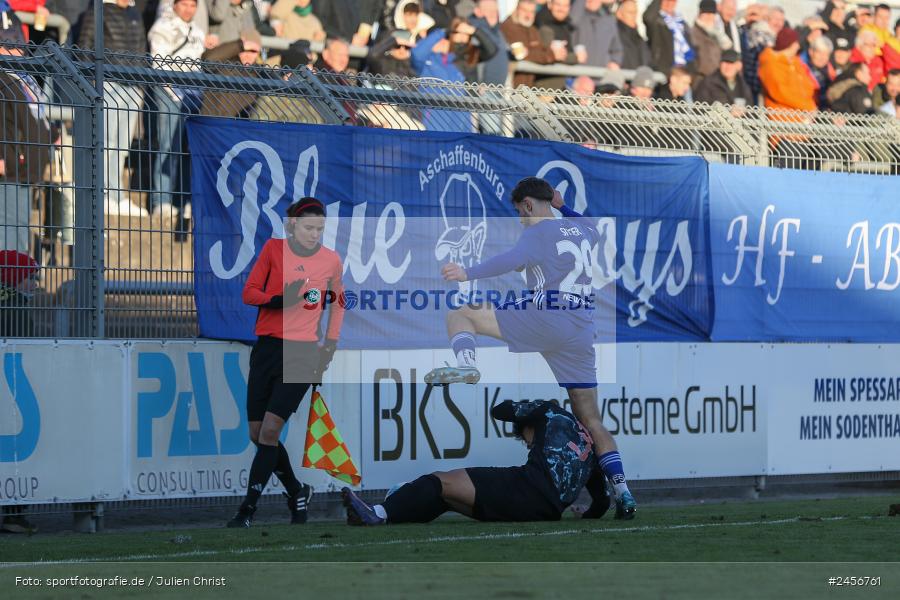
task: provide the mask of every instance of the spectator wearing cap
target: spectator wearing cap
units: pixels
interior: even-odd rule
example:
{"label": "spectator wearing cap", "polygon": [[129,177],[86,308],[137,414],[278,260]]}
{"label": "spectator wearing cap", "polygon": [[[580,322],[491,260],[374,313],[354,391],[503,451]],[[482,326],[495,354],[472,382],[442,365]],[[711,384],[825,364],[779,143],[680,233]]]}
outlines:
{"label": "spectator wearing cap", "polygon": [[[46,105],[40,102],[38,85],[30,75],[6,70],[0,70],[0,248],[27,253],[29,245],[29,225],[31,214],[31,186],[43,179],[44,170],[50,163],[50,147],[52,136],[46,118],[41,114]],[[0,15],[0,56],[23,56],[22,48],[14,46],[24,44],[24,38],[19,20],[12,11],[3,11]]]}
{"label": "spectator wearing cap", "polygon": [[807,50],[801,53],[801,60],[806,64],[819,86],[817,97],[817,104],[820,109],[828,109],[828,102],[826,96],[829,87],[837,76],[835,69],[831,63],[831,56],[833,49],[831,40],[826,36],[819,36],[812,41]]}
{"label": "spectator wearing cap", "polygon": [[281,21],[282,27],[281,37],[291,40],[323,41],[326,36],[325,31],[318,17],[314,14],[311,0],[278,0],[271,9],[271,17]]}
{"label": "spectator wearing cap", "polygon": [[[599,126],[592,126],[588,123],[573,121],[569,128],[573,133],[573,139],[589,139],[593,146],[600,145],[616,149],[630,145],[633,137],[633,125],[625,124],[618,120],[612,119]],[[596,86],[595,93],[599,98],[595,105],[603,109],[612,109],[619,106],[619,97],[625,93],[626,83],[625,77],[621,70],[607,70]],[[583,132],[587,129],[591,130],[589,137]]]}
{"label": "spectator wearing cap", "polygon": [[862,30],[857,34],[855,46],[851,54],[851,63],[864,63],[868,66],[870,78],[869,87],[869,91],[873,90],[875,86],[883,81],[886,70],[884,58],[879,52],[878,41],[877,35],[872,30]]}
{"label": "spectator wearing cap", "polygon": [[[190,191],[185,172],[188,163],[183,158],[184,151],[183,112],[196,112],[199,107],[199,100],[193,91],[176,86],[162,85],[153,87],[152,92],[157,108],[157,152],[153,159],[153,192],[150,197],[152,214],[172,219],[178,215],[184,203],[184,195]],[[171,15],[158,18],[149,31],[148,38],[152,55],[179,59],[178,70],[200,70],[198,62],[205,50],[206,32],[193,22],[198,4],[197,0],[175,0]],[[156,67],[165,70],[176,69],[172,62],[161,60],[156,62]]]}
{"label": "spectator wearing cap", "polygon": [[799,56],[800,45],[798,33],[793,29],[786,27],[780,31],[772,48],[767,48],[761,53],[759,74],[763,89],[765,107],[776,109],[786,109],[806,111],[813,111],[817,109],[816,98],[819,85]]}
{"label": "spectator wearing cap", "polygon": [[[235,66],[226,68],[215,67],[215,73],[227,76],[254,77],[258,75],[257,71],[239,68],[258,64],[261,50],[261,37],[258,31],[251,27],[240,33],[239,39],[224,43],[204,53],[202,59],[208,62],[231,64]],[[208,89],[204,94],[200,111],[201,116],[241,117],[246,115],[256,101],[256,95],[251,93],[229,92]]]}
{"label": "spectator wearing cap", "polygon": [[[144,94],[140,87],[107,80],[103,83],[106,108],[104,114],[105,212],[132,217],[147,216],[147,210],[133,203],[126,193],[122,177],[126,158],[137,127]],[[102,5],[104,30],[103,39],[106,52],[137,54],[145,55],[147,41],[141,16],[128,0],[104,0]],[[83,14],[77,43],[82,48],[93,50],[95,43],[95,22],[93,5]]]}
{"label": "spectator wearing cap", "polygon": [[623,51],[622,68],[632,70],[642,65],[649,65],[652,61],[649,46],[638,30],[638,6],[636,0],[622,0],[616,12],[616,20],[618,35]]}
{"label": "spectator wearing cap", "polygon": [[658,71],[665,73],[669,72],[673,66],[680,66],[692,71],[695,67],[695,52],[690,43],[690,32],[687,22],[677,10],[677,0],[653,0],[644,12],[643,17],[652,58],[652,67]]}
{"label": "spectator wearing cap", "polygon": [[369,50],[366,61],[368,70],[371,74],[379,75],[411,78],[415,76],[411,63],[411,49],[415,46],[415,42],[410,32],[399,29],[384,35],[379,35],[379,39]]}
{"label": "spectator wearing cap", "polygon": [[851,58],[853,49],[853,45],[850,38],[843,36],[839,36],[831,39],[834,45],[832,54],[831,63],[835,71],[835,77],[844,72],[851,63]]}
{"label": "spectator wearing cap", "polygon": [[699,12],[694,25],[691,30],[691,43],[695,50],[696,62],[696,73],[695,86],[705,77],[715,73],[719,68],[722,51],[732,48],[732,42],[717,26],[717,6],[715,0],[701,0],[699,7]]}
{"label": "spectator wearing cap", "polygon": [[33,337],[35,333],[31,311],[28,306],[38,284],[39,266],[36,261],[25,253],[13,250],[1,250],[0,255],[0,338],[19,337]]}
{"label": "spectator wearing cap", "polygon": [[890,108],[884,111],[893,116],[894,111],[894,107],[897,103],[898,97],[900,93],[900,69],[895,69],[888,72],[885,83],[878,85],[873,92],[873,103],[875,108],[879,110],[886,104],[893,104]]}
{"label": "spectator wearing cap", "polygon": [[603,76],[597,84],[595,89],[595,93],[603,95],[621,95],[626,88],[626,82],[624,74],[620,71],[608,70]]}
{"label": "spectator wearing cap", "polygon": [[742,36],[740,28],[737,22],[737,0],[720,0],[718,4],[718,14],[717,25],[718,29],[724,33],[732,43],[732,48],[736,50],[739,54],[742,50]]}
{"label": "spectator wearing cap", "polygon": [[682,67],[673,67],[669,74],[667,84],[658,87],[654,97],[660,100],[674,100],[692,103],[694,99],[691,88],[692,74]]}
{"label": "spectator wearing cap", "polygon": [[620,69],[624,59],[623,47],[619,37],[615,16],[611,13],[614,0],[585,0],[572,8],[572,21],[576,24],[574,38],[575,48],[583,47],[586,54],[585,64],[613,69]]}
{"label": "spectator wearing cap", "polygon": [[629,92],[631,96],[645,100],[652,98],[656,83],[653,70],[648,66],[642,66],[635,70],[635,74],[630,83]]}
{"label": "spectator wearing cap", "polygon": [[496,85],[505,85],[509,70],[509,48],[501,30],[499,16],[499,9],[497,0],[478,0],[475,6],[473,14],[469,19],[469,23],[489,38],[496,48],[492,56],[481,62],[477,69],[478,75],[478,82]]}
{"label": "spectator wearing cap", "polygon": [[836,80],[827,93],[827,98],[833,111],[855,114],[875,114],[871,93],[869,91],[869,85],[871,77],[868,66],[863,63],[854,63],[849,69]]}
{"label": "spectator wearing cap", "polygon": [[[501,26],[501,30],[513,56],[517,60],[526,60],[539,64],[551,64],[556,62],[556,55],[549,45],[544,43],[538,30],[535,26],[535,19],[537,8],[535,0],[519,0],[515,9]],[[513,77],[513,86],[518,87],[520,85],[533,86],[536,78],[534,74],[516,72]]]}
{"label": "spectator wearing cap", "polygon": [[742,64],[740,55],[734,49],[729,49],[722,52],[719,67],[717,71],[704,79],[694,87],[694,99],[699,102],[705,102],[709,104],[717,102],[728,105],[746,105],[751,103],[751,94],[748,87],[740,75]]}

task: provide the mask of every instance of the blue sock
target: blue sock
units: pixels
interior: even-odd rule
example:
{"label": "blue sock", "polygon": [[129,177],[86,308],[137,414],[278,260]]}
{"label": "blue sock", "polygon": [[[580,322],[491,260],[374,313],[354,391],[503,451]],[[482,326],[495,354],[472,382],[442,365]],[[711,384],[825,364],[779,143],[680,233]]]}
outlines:
{"label": "blue sock", "polygon": [[475,336],[470,332],[465,331],[455,334],[450,341],[451,348],[457,360],[457,366],[460,368],[474,368],[476,365],[475,357],[476,345]]}
{"label": "blue sock", "polygon": [[624,472],[624,467],[620,455],[618,451],[612,451],[601,455],[598,460],[601,470],[607,478],[612,484],[617,498],[623,493],[628,490]]}

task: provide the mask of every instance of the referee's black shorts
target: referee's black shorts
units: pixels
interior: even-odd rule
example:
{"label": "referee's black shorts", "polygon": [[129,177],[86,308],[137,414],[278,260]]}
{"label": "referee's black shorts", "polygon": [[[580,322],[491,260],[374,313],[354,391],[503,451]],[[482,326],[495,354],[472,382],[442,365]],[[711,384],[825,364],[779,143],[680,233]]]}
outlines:
{"label": "referee's black shorts", "polygon": [[[265,413],[270,412],[286,420],[296,411],[311,384],[315,380],[320,356],[320,351],[316,342],[296,342],[268,336],[260,336],[251,352],[247,394],[247,413],[248,421],[262,421]],[[288,373],[288,381],[297,383],[285,383],[284,372]]]}
{"label": "referee's black shorts", "polygon": [[475,489],[475,500],[473,510],[473,517],[482,521],[554,521],[560,519],[564,509],[560,505],[557,491],[547,474],[530,465],[513,467],[479,467],[466,469]]}

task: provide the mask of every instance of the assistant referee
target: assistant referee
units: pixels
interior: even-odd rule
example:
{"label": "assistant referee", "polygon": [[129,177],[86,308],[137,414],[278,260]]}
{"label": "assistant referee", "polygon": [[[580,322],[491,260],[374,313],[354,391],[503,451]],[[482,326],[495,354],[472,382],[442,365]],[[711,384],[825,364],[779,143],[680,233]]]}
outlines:
{"label": "assistant referee", "polygon": [[[319,383],[335,352],[344,315],[342,275],[342,263],[337,253],[321,245],[326,213],[322,201],[306,196],[288,207],[285,227],[286,239],[270,239],[264,246],[248,277],[242,296],[243,302],[259,308],[255,330],[258,340],[251,353],[247,397],[247,412],[250,440],[258,447],[250,469],[246,497],[234,517],[227,523],[227,527],[250,527],[258,500],[274,471],[286,490],[292,524],[305,524],[312,487],[299,482],[293,472],[288,452],[279,440],[285,422],[296,410],[310,387]],[[326,305],[330,311],[324,340],[320,345],[319,328]]]}

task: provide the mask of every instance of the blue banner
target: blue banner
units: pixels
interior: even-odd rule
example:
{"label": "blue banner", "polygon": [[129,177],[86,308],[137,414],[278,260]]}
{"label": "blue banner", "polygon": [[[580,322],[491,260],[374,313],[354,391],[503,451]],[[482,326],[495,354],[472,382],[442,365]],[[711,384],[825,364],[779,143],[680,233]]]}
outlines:
{"label": "blue banner", "polygon": [[[355,301],[349,305],[340,342],[342,348],[441,348],[446,346],[443,294],[452,286],[440,278],[440,267],[450,260],[472,265],[511,247],[522,231],[508,195],[519,179],[531,175],[543,176],[562,192],[568,206],[590,217],[600,236],[590,256],[594,289],[615,298],[616,339],[625,341],[648,340],[689,341],[708,339],[713,325],[706,207],[707,187],[706,163],[700,158],[642,158],[609,154],[569,144],[452,133],[388,131],[364,128],[263,123],[196,117],[187,120],[193,170],[192,194],[195,223],[195,287],[201,337],[251,341],[257,310],[241,303],[241,291],[256,256],[270,237],[284,237],[283,214],[290,202],[309,194],[324,200],[328,213],[324,244],[336,250],[344,262],[344,285]],[[522,287],[522,278],[515,273],[489,285],[500,293]],[[409,310],[411,295],[423,292],[433,305],[417,312]],[[459,288],[460,297],[478,290]]]}
{"label": "blue banner", "polygon": [[822,173],[712,164],[710,168],[710,227],[716,307],[713,341],[887,342],[900,339],[900,177]]}

